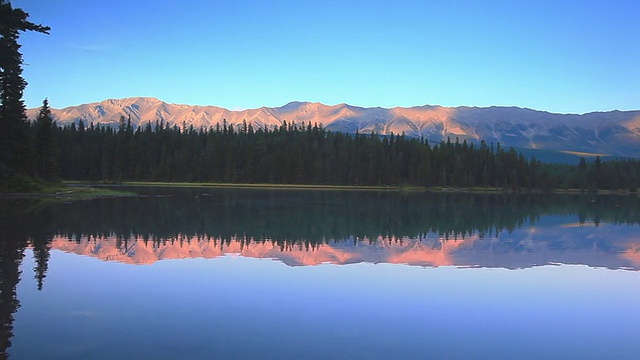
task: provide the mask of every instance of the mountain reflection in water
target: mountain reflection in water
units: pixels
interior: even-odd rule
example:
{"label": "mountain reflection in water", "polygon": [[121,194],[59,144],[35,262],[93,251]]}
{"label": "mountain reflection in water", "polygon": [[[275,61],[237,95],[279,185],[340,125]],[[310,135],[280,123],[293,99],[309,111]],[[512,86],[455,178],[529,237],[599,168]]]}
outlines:
{"label": "mountain reflection in water", "polygon": [[100,199],[94,201],[50,206],[22,214],[22,218],[12,221],[16,240],[28,241],[43,258],[48,248],[125,263],[148,264],[159,260],[197,257],[210,258],[233,254],[249,257],[278,259],[289,266],[361,263],[398,263],[422,266],[443,266],[521,268],[550,264],[581,264],[596,267],[638,269],[640,265],[640,237],[637,226],[640,222],[639,199],[634,196],[599,196],[583,195],[430,193],[235,190],[138,188],[143,197],[119,199]]}
{"label": "mountain reflection in water", "polygon": [[[521,228],[510,232],[504,232],[493,237],[481,237],[476,234],[447,239],[433,233],[418,237],[398,237],[392,236],[360,239],[353,237],[319,243],[301,242],[281,242],[241,238],[222,239],[205,236],[190,236],[179,235],[173,238],[157,240],[146,240],[142,237],[94,236],[67,237],[58,235],[52,238],[51,249],[93,257],[106,261],[116,261],[132,264],[151,264],[159,260],[197,258],[214,258],[227,255],[239,255],[244,257],[276,259],[290,266],[307,266],[327,263],[341,265],[365,262],[370,263],[387,263],[426,266],[496,267],[509,269],[524,268],[552,264],[577,264],[614,269],[640,269],[640,236],[619,230],[614,234],[608,233],[610,226],[583,225],[576,228],[568,224],[548,227],[541,226]],[[562,242],[560,247],[558,243],[559,236]]]}

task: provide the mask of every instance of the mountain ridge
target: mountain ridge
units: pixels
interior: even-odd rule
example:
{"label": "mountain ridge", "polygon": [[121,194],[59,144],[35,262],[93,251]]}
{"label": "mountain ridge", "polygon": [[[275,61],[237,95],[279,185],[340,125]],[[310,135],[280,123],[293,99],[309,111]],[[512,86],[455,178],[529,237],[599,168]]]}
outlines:
{"label": "mountain ridge", "polygon": [[[113,99],[52,110],[52,115],[59,125],[83,122],[87,127],[90,123],[117,127],[121,116],[129,117],[134,128],[161,121],[171,126],[192,126],[197,129],[222,126],[225,121],[230,125],[238,126],[245,121],[255,127],[278,127],[284,122],[302,124],[318,124],[331,131],[370,133],[374,132],[383,135],[404,133],[408,136],[423,137],[432,141],[445,140],[449,137],[478,142],[482,140],[520,148],[604,154],[623,157],[638,157],[640,153],[640,110],[596,112],[581,114],[561,114],[512,106],[471,107],[467,106],[447,107],[436,105],[385,108],[379,107],[360,107],[347,104],[327,105],[317,102],[293,101],[279,107],[264,107],[241,110],[231,110],[215,106],[171,104],[152,97],[132,97],[120,99]],[[33,119],[37,116],[38,108],[26,111],[28,118]]]}

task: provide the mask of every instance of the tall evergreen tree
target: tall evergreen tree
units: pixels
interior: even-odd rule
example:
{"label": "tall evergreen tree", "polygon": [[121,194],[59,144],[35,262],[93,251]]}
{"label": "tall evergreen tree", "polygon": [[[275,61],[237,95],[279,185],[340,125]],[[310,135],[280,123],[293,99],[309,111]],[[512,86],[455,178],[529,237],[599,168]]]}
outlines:
{"label": "tall evergreen tree", "polygon": [[9,0],[0,0],[0,175],[0,185],[12,177],[25,173],[24,165],[28,151],[25,131],[26,123],[25,105],[22,99],[24,89],[27,83],[22,76],[22,65],[23,61],[18,40],[20,32],[33,31],[48,34],[50,28],[28,21],[28,13],[18,8],[13,8]]}
{"label": "tall evergreen tree", "polygon": [[55,156],[55,144],[53,136],[54,125],[50,108],[47,99],[44,99],[43,103],[36,121],[35,154],[36,160],[36,170],[38,176],[47,179],[55,178],[57,171]]}

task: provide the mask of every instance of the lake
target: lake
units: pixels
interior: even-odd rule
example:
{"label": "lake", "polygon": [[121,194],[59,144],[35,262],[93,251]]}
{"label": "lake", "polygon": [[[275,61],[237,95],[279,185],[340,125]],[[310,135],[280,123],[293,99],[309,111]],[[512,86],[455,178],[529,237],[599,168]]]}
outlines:
{"label": "lake", "polygon": [[0,200],[0,291],[0,354],[12,359],[532,359],[636,359],[640,353],[640,201],[636,196],[436,193],[423,192],[267,190],[191,188],[135,188],[140,196],[44,205],[36,200]]}

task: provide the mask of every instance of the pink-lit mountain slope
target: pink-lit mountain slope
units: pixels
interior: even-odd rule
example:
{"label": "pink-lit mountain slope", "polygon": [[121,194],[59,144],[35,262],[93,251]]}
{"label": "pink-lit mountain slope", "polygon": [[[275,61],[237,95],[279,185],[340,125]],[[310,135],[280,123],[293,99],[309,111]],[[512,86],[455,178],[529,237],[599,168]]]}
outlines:
{"label": "pink-lit mountain slope", "polygon": [[[101,102],[51,110],[58,125],[82,121],[87,124],[117,125],[121,116],[130,117],[134,127],[143,126],[150,122],[153,127],[158,119],[172,126],[193,125],[196,129],[214,127],[226,120],[227,124],[240,125],[244,121],[255,127],[274,127],[286,122],[319,124],[332,131],[389,134],[404,133],[409,136],[421,136],[431,141],[439,141],[449,137],[477,141],[482,140],[520,148],[580,152],[618,156],[640,157],[640,111],[616,111],[581,114],[558,114],[516,107],[459,107],[423,106],[407,108],[365,108],[342,104],[331,106],[318,103],[292,102],[281,107],[252,109],[235,111],[213,106],[197,106],[169,104],[154,98],[137,97],[133,98],[105,100]],[[28,118],[35,119],[38,109],[29,109]]]}

